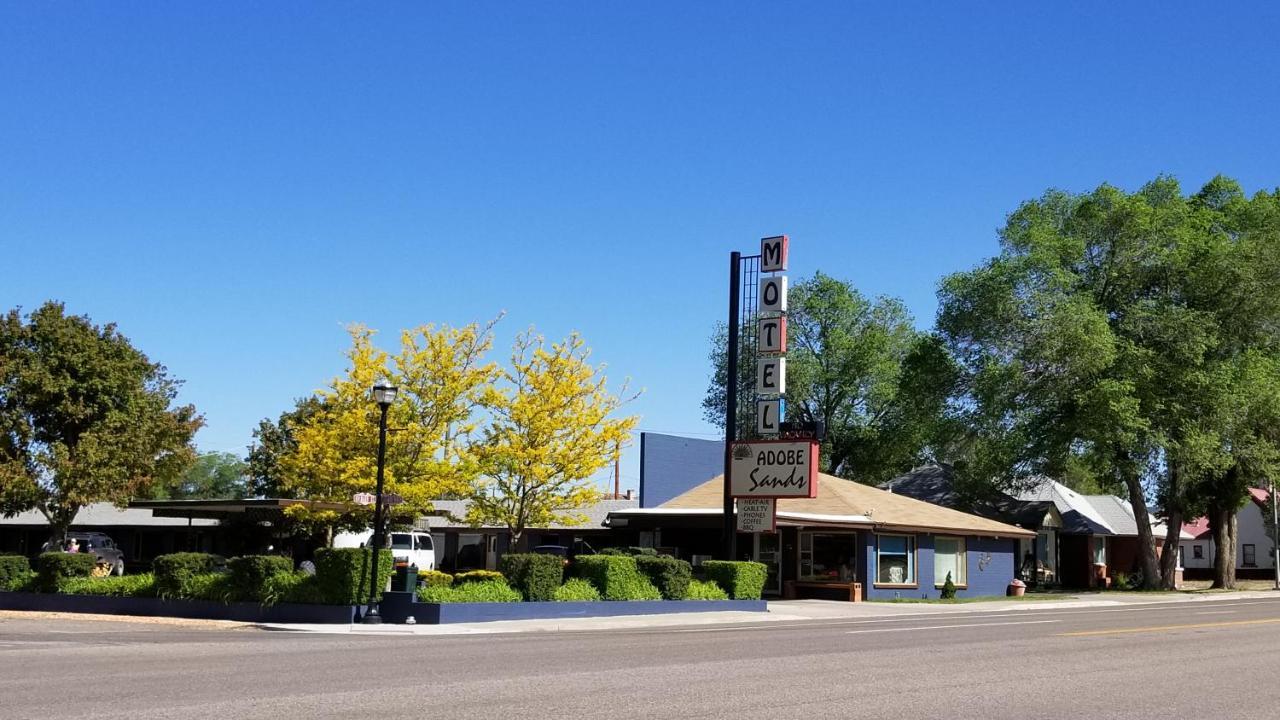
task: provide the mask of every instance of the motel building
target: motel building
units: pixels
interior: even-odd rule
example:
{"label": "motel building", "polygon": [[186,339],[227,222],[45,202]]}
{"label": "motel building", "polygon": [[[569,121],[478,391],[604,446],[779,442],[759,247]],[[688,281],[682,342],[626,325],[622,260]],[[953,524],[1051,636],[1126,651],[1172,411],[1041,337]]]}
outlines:
{"label": "motel building", "polygon": [[[775,532],[737,534],[738,559],[760,561],[770,569],[765,594],[772,597],[846,600],[912,598],[938,598],[948,572],[957,588],[957,597],[1002,596],[1016,576],[1019,544],[1037,537],[1035,531],[935,505],[829,475],[818,474],[816,497],[777,499]],[[714,477],[656,506],[612,511],[605,520],[616,544],[653,547],[696,564],[715,557],[721,542],[723,476]]]}

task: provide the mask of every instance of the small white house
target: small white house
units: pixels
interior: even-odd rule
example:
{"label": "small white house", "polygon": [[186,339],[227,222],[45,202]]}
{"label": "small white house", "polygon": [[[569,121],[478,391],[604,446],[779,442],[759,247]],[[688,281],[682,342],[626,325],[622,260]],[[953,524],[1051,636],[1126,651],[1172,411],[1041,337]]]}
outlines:
{"label": "small white house", "polygon": [[[1269,491],[1253,487],[1250,491],[1250,501],[1237,513],[1237,529],[1239,546],[1236,550],[1236,570],[1239,577],[1271,578],[1275,570],[1273,544],[1267,533],[1267,520]],[[1207,576],[1214,566],[1215,546],[1207,518],[1202,517],[1183,525],[1184,538],[1189,535],[1192,539],[1183,539],[1180,544],[1183,565],[1188,570],[1188,576]]]}

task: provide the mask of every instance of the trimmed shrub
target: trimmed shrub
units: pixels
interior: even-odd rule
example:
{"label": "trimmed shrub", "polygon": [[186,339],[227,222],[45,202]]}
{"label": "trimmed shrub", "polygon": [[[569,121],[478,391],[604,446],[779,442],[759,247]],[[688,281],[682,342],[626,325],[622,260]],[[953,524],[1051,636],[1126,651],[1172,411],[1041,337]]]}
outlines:
{"label": "trimmed shrub", "polygon": [[692,580],[689,584],[686,597],[687,600],[705,601],[716,600],[729,600],[728,596],[720,586],[713,581]]}
{"label": "trimmed shrub", "polygon": [[953,581],[951,572],[948,572],[940,592],[940,599],[945,600],[955,600],[957,593],[957,589],[955,584]]}
{"label": "trimmed shrub", "polygon": [[419,573],[418,577],[420,585],[430,587],[447,587],[452,585],[454,580],[453,575],[444,572],[433,570],[427,570]]}
{"label": "trimmed shrub", "polygon": [[156,596],[155,577],[149,573],[135,575],[104,577],[70,578],[62,581],[58,591],[65,594],[116,597],[152,597]]}
{"label": "trimmed shrub", "polygon": [[485,570],[474,570],[454,575],[453,584],[456,586],[474,582],[478,582],[497,581],[506,582],[505,576],[500,572]]}
{"label": "trimmed shrub", "polygon": [[[368,548],[322,548],[315,553],[316,581],[320,596],[326,604],[349,605],[368,603],[370,595],[369,588],[370,563],[372,554]],[[385,588],[392,573],[393,557],[391,551],[383,549],[378,554],[378,579],[376,587],[379,595]]]}
{"label": "trimmed shrub", "polygon": [[185,598],[191,596],[187,585],[194,576],[213,573],[222,569],[225,564],[225,559],[217,555],[205,553],[184,552],[157,556],[152,563],[159,598]]}
{"label": "trimmed shrub", "polygon": [[0,591],[13,590],[25,583],[31,574],[30,562],[25,556],[17,555],[0,555]]}
{"label": "trimmed shrub", "polygon": [[602,599],[598,590],[588,581],[582,578],[571,578],[555,590],[551,599],[558,602],[579,601],[598,601]]}
{"label": "trimmed shrub", "polygon": [[261,601],[265,600],[266,582],[276,575],[291,575],[294,569],[292,560],[288,557],[269,555],[251,555],[232,558],[227,564],[228,571],[233,597],[238,600]]}
{"label": "trimmed shrub", "polygon": [[419,588],[417,595],[420,602],[442,603],[519,602],[523,599],[521,593],[500,580],[478,580],[451,587],[441,586],[431,586]]}
{"label": "trimmed shrub", "polygon": [[703,562],[701,567],[707,578],[720,586],[731,599],[740,599],[757,600],[761,597],[767,577],[767,567],[762,563],[750,561],[721,561],[709,560]]}
{"label": "trimmed shrub", "polygon": [[549,601],[562,584],[564,571],[564,559],[555,555],[532,553],[512,553],[503,556],[500,563],[500,569],[510,585],[521,592],[525,599],[531,601]]}
{"label": "trimmed shrub", "polygon": [[67,553],[54,551],[43,553],[38,558],[38,576],[35,584],[39,592],[58,592],[60,585],[69,578],[89,578],[96,565],[96,556],[88,553]]}
{"label": "trimmed shrub", "polygon": [[638,570],[635,557],[623,555],[596,555],[594,556],[579,556],[574,562],[579,576],[589,581],[600,593],[603,599],[611,601],[642,600],[660,600],[662,596],[658,589]]}
{"label": "trimmed shrub", "polygon": [[638,570],[660,591],[665,600],[681,600],[685,599],[692,574],[691,564],[667,555],[652,557],[654,556],[635,556]]}

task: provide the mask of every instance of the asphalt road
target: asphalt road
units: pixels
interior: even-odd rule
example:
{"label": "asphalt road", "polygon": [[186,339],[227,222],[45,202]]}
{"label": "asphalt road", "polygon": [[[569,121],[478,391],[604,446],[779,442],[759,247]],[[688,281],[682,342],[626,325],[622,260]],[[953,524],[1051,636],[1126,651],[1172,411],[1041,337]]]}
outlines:
{"label": "asphalt road", "polygon": [[723,627],[546,634],[439,636],[312,635],[245,629],[190,629],[117,622],[0,620],[0,718],[328,718],[381,717],[402,718],[733,718],[1253,718],[1280,718],[1280,696],[1274,678],[1280,656],[1280,602],[1279,598],[1070,610],[1033,610]]}

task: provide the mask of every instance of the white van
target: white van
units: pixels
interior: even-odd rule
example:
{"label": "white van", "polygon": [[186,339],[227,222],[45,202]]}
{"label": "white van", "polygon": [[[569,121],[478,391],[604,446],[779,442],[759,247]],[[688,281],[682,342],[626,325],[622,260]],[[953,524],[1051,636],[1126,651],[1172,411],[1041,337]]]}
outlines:
{"label": "white van", "polygon": [[[436,566],[436,557],[432,537],[428,532],[413,530],[415,531],[393,531],[388,533],[385,547],[390,548],[396,561],[405,561],[416,566],[420,571],[434,570]],[[344,532],[335,536],[333,546],[337,548],[346,548],[365,547],[371,539],[372,531],[367,530],[359,533]]]}

